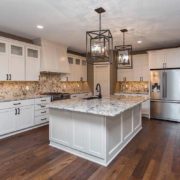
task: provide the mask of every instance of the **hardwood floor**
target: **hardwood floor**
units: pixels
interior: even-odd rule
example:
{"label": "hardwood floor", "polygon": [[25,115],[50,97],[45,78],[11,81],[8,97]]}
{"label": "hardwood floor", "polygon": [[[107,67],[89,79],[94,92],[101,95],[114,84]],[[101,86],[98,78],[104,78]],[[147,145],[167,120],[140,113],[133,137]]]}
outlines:
{"label": "hardwood floor", "polygon": [[55,179],[59,180],[68,179],[87,180],[85,179],[94,180],[105,180],[103,179],[112,180],[110,179],[124,180],[129,179],[134,180],[138,180],[142,179],[147,180],[167,180],[180,179],[180,124],[176,123],[154,120],[149,120],[145,119],[143,122],[143,129],[126,147],[108,167],[104,167],[54,148],[48,145],[48,126],[43,127],[26,132],[0,141],[0,180],[8,179],[19,180],[36,180]]}

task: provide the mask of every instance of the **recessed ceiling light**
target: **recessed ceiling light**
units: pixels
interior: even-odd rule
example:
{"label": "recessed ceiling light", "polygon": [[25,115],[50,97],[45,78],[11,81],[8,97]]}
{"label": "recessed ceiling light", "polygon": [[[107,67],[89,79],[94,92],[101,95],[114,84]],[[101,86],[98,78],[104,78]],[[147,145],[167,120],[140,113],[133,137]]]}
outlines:
{"label": "recessed ceiling light", "polygon": [[140,40],[138,40],[137,43],[140,44],[143,42]]}
{"label": "recessed ceiling light", "polygon": [[35,26],[39,29],[44,29],[44,26],[40,25]]}

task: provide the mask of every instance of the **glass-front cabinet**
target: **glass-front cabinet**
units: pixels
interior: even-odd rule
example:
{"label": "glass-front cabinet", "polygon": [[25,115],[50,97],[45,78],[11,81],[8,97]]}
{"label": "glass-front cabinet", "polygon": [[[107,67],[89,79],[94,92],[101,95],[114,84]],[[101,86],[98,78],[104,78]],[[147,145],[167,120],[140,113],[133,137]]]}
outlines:
{"label": "glass-front cabinet", "polygon": [[27,82],[28,81],[37,81],[39,80],[40,70],[40,47],[37,47],[30,45],[26,47],[26,74],[25,74]]}
{"label": "glass-front cabinet", "polygon": [[9,45],[8,42],[5,41],[0,39],[0,81],[4,81],[8,80],[9,75],[8,72],[9,61],[8,50]]}

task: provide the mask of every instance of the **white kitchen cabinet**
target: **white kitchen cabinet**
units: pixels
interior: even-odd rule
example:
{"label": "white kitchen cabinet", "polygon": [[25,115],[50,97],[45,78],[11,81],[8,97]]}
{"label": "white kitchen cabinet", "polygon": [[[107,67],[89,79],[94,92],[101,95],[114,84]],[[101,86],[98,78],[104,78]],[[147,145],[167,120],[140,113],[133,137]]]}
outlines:
{"label": "white kitchen cabinet", "polygon": [[166,63],[166,67],[169,68],[179,68],[180,66],[180,48],[172,48],[174,49],[169,49],[165,50],[165,57],[166,59],[165,58]]}
{"label": "white kitchen cabinet", "polygon": [[0,105],[0,139],[13,133],[20,132],[22,129],[23,131],[26,129],[31,128],[38,125],[44,124],[48,122],[49,116],[48,117],[49,110],[47,106],[50,101],[50,97],[44,97],[40,98],[34,99],[29,99],[17,101],[1,102]]}
{"label": "white kitchen cabinet", "polygon": [[146,54],[141,54],[137,55],[133,55],[133,69],[118,69],[117,72],[117,80],[120,81],[125,81],[123,80],[130,81],[149,81],[149,74],[150,76],[148,61],[148,55]]}
{"label": "white kitchen cabinet", "polygon": [[94,65],[94,95],[96,95],[96,85],[99,83],[101,86],[101,92],[103,97],[109,97],[110,95],[110,65],[108,64],[100,64],[98,65]]}
{"label": "white kitchen cabinet", "polygon": [[6,38],[0,38],[0,81],[7,81],[5,80],[12,81],[37,81],[39,80],[40,68],[40,50],[38,46],[32,45],[18,41]]}
{"label": "white kitchen cabinet", "polygon": [[24,129],[30,127],[34,125],[34,105],[29,105],[31,106],[26,106],[18,108],[17,109],[17,115],[16,113],[15,118],[16,130],[19,130]]}
{"label": "white kitchen cabinet", "polygon": [[82,64],[81,68],[82,66],[82,75],[81,76],[83,81],[87,81],[87,61],[84,59],[83,58],[81,62]]}
{"label": "white kitchen cabinet", "polygon": [[30,45],[26,46],[26,81],[37,81],[39,80],[40,70],[40,48],[36,46],[35,46]]}
{"label": "white kitchen cabinet", "polygon": [[151,69],[155,69],[172,68],[179,68],[180,66],[180,48],[173,48],[171,49],[166,49],[162,50],[150,51],[148,52],[149,58],[149,68]]}
{"label": "white kitchen cabinet", "polygon": [[10,43],[10,47],[9,62],[9,68],[10,80],[17,81],[25,81],[25,60],[24,45],[23,45],[19,43]]}
{"label": "white kitchen cabinet", "polygon": [[16,130],[15,121],[15,109],[13,108],[11,109],[4,109],[0,110],[0,135],[2,135],[12,132]]}
{"label": "white kitchen cabinet", "polygon": [[4,81],[8,79],[9,67],[9,54],[8,49],[9,51],[9,46],[8,42],[4,41],[0,39],[0,81]]}
{"label": "white kitchen cabinet", "polygon": [[71,72],[62,76],[62,80],[65,81],[68,79],[68,81],[87,81],[87,63],[85,58],[84,57],[72,54],[68,54],[68,59],[70,71]]}
{"label": "white kitchen cabinet", "polygon": [[164,68],[166,62],[165,59],[165,54],[164,50],[160,50],[158,51],[150,51],[148,52],[149,58],[149,69],[159,69]]}

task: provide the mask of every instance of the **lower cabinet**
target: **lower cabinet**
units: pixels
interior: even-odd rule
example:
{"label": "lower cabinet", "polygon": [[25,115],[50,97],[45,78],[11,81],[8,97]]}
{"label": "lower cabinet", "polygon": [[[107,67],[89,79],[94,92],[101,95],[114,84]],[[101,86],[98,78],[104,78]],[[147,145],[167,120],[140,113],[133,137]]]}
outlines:
{"label": "lower cabinet", "polygon": [[15,110],[14,108],[12,109],[6,109],[0,110],[0,135],[6,134],[12,132],[16,130],[15,119]]}
{"label": "lower cabinet", "polygon": [[48,122],[49,118],[48,113],[49,115],[49,110],[46,105],[50,102],[50,97],[44,97],[46,98],[41,98],[25,100],[17,101],[5,102],[1,102],[0,105],[0,139],[4,137],[4,136],[8,136],[12,133],[35,126],[46,123]]}
{"label": "lower cabinet", "polygon": [[19,130],[24,129],[30,127],[34,125],[34,105],[29,105],[31,106],[27,106],[19,108],[18,107],[18,111],[19,111],[17,115],[14,115],[15,117],[16,130]]}

